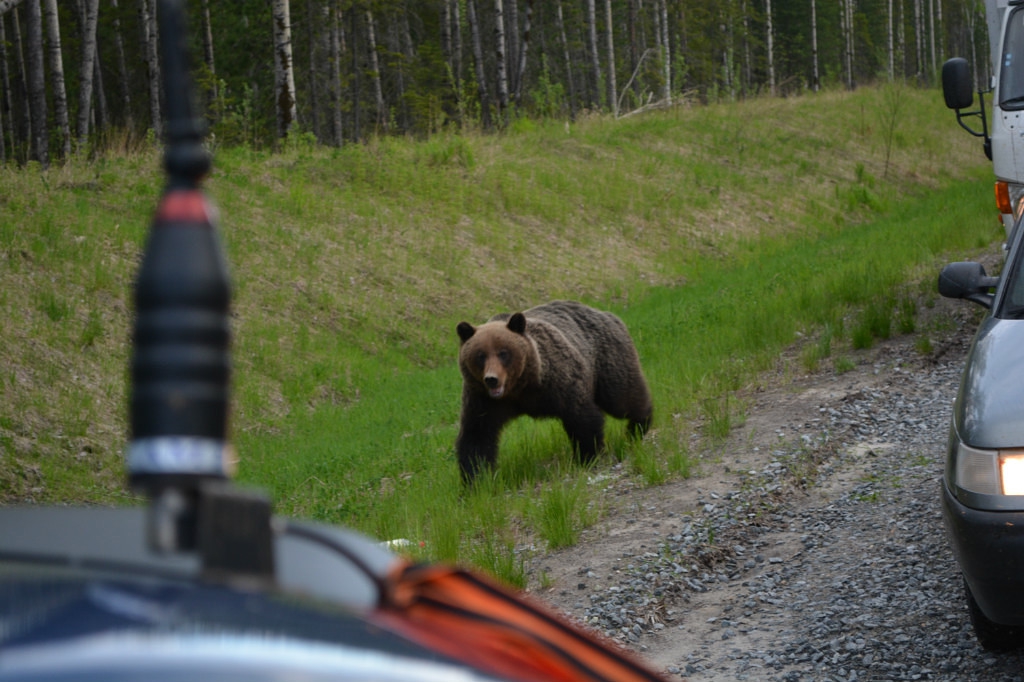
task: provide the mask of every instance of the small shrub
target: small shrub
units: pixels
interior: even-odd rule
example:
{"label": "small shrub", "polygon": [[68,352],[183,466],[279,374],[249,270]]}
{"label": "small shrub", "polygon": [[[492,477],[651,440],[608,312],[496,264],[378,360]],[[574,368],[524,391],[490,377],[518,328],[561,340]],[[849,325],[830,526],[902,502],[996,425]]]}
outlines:
{"label": "small shrub", "polygon": [[552,549],[574,545],[577,541],[581,530],[593,522],[593,516],[590,509],[586,479],[581,477],[576,480],[556,482],[544,490],[534,512],[536,527],[539,534]]}
{"label": "small shrub", "polygon": [[874,303],[868,307],[865,313],[866,322],[870,331],[876,338],[887,339],[891,337],[892,333],[892,315],[893,305],[891,301],[887,300],[883,300]]}
{"label": "small shrub", "polygon": [[705,434],[714,440],[721,440],[728,436],[732,426],[731,421],[729,396],[726,392],[724,395],[706,398],[701,401],[701,410],[705,419]]}
{"label": "small shrub", "polygon": [[655,453],[649,448],[638,447],[634,448],[630,458],[630,463],[631,471],[642,478],[645,484],[650,486],[659,485],[667,480],[667,473]]}
{"label": "small shrub", "polygon": [[836,358],[834,364],[834,368],[837,374],[843,374],[853,370],[856,366],[856,363],[851,359],[847,357]]}
{"label": "small shrub", "polygon": [[499,537],[495,534],[488,534],[472,545],[470,552],[470,564],[480,568],[502,583],[519,589],[526,588],[527,579],[523,556],[515,552],[514,543],[509,539]]}
{"label": "small shrub", "polygon": [[903,334],[908,334],[913,333],[916,329],[916,320],[917,306],[915,300],[909,297],[902,297],[898,303],[896,309],[896,320],[898,333]]}
{"label": "small shrub", "polygon": [[869,328],[862,324],[857,326],[852,332],[851,343],[854,349],[867,349],[872,347],[874,342],[874,337]]}
{"label": "small shrub", "polygon": [[38,298],[38,307],[52,322],[59,322],[70,315],[72,308],[70,304],[51,291],[43,291]]}
{"label": "small shrub", "polygon": [[801,362],[806,371],[813,373],[819,368],[820,361],[830,356],[832,344],[833,334],[831,325],[826,325],[818,339],[812,344],[805,347],[801,353]]}
{"label": "small shrub", "polygon": [[692,461],[688,452],[684,449],[678,449],[671,454],[668,459],[667,465],[670,472],[675,475],[685,479],[691,477]]}
{"label": "small shrub", "polygon": [[98,338],[102,335],[103,329],[102,321],[96,310],[90,312],[88,319],[80,337],[78,345],[82,348],[91,347]]}

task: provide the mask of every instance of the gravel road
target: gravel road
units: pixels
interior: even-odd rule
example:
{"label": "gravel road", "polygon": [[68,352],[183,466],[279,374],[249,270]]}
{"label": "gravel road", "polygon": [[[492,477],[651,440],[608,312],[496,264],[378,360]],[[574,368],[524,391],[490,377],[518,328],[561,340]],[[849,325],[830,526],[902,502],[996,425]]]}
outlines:
{"label": "gravel road", "polygon": [[999,681],[1024,680],[1024,654],[991,654],[977,645],[968,618],[959,572],[944,535],[939,502],[939,488],[948,424],[962,364],[977,318],[961,306],[946,313],[953,322],[928,358],[915,352],[913,336],[888,341],[859,358],[856,370],[842,374],[827,372],[765,386],[750,396],[746,421],[724,445],[706,455],[700,476],[656,488],[637,488],[624,476],[605,485],[615,510],[575,548],[549,555],[536,563],[547,584],[536,592],[572,617],[626,645],[674,680],[914,680]]}

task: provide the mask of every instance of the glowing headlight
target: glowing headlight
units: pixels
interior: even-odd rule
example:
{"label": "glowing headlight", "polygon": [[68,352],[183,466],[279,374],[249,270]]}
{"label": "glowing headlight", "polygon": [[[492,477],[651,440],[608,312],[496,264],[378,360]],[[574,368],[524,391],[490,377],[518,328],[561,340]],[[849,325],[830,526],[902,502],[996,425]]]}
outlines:
{"label": "glowing headlight", "polygon": [[961,488],[976,493],[994,495],[1024,495],[1024,450],[983,450],[970,447],[961,443],[958,447],[955,470],[956,484]]}
{"label": "glowing headlight", "polygon": [[1002,491],[1004,495],[1024,495],[1024,452],[1016,451],[1004,451],[1000,453],[1000,467],[1002,486]]}

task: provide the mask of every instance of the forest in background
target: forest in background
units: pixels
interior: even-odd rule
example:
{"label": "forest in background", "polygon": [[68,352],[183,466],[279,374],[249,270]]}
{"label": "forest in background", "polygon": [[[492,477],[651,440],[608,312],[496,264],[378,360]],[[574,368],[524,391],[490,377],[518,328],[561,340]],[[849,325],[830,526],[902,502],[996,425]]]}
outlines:
{"label": "forest in background", "polygon": [[[789,95],[831,87],[848,88],[885,78],[934,85],[942,62],[951,55],[970,58],[981,84],[988,81],[986,21],[980,0],[442,0],[187,0],[193,41],[192,58],[200,107],[207,119],[214,144],[274,148],[289,137],[337,146],[381,135],[429,136],[444,130],[500,129],[519,117],[575,118],[595,111],[619,116],[654,107]],[[157,20],[159,0],[0,0],[0,163],[38,161],[43,167],[77,153],[124,149],[161,137],[162,118]]]}

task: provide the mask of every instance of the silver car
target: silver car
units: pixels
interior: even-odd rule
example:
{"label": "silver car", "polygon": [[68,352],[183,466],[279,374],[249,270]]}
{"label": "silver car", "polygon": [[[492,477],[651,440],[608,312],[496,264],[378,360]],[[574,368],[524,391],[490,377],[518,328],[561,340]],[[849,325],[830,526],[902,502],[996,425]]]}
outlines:
{"label": "silver car", "polygon": [[988,650],[1006,650],[1024,647],[1024,253],[1023,230],[1014,229],[1004,269],[1000,277],[989,277],[980,263],[962,262],[948,264],[939,275],[938,287],[942,296],[970,300],[988,309],[968,353],[952,417],[942,489],[942,507],[948,536],[962,573],[971,620],[978,640]]}

